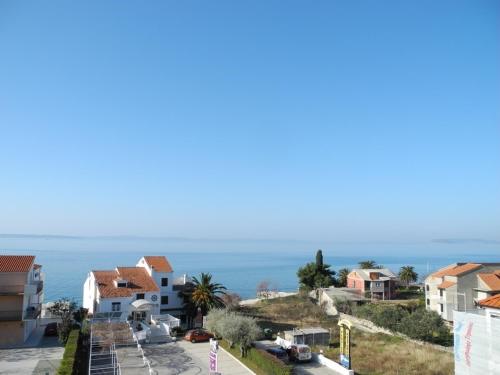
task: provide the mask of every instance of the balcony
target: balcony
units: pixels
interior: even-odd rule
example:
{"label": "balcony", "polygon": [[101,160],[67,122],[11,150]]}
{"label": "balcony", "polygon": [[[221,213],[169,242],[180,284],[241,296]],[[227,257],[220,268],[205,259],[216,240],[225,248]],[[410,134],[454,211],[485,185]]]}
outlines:
{"label": "balcony", "polygon": [[41,311],[41,304],[33,304],[26,309],[24,319],[35,319],[40,315]]}
{"label": "balcony", "polygon": [[25,286],[23,285],[0,285],[0,295],[20,295],[24,294]]}
{"label": "balcony", "polygon": [[20,310],[13,310],[11,311],[0,311],[0,321],[21,321],[22,319],[22,311]]}

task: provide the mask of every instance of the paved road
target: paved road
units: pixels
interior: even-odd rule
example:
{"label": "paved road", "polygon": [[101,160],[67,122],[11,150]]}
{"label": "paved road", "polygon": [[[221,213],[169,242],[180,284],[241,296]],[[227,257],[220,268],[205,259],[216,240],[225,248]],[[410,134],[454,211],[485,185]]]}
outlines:
{"label": "paved road", "polygon": [[35,374],[50,375],[55,374],[63,354],[64,349],[58,342],[56,337],[44,337],[37,347],[9,349],[0,349],[0,374],[5,375],[24,375]]}
{"label": "paved road", "polygon": [[[209,373],[209,361],[208,357],[209,349],[209,343],[198,343],[194,344],[186,341],[179,341],[174,343],[147,345],[143,346],[144,352],[146,356],[150,361],[153,369],[158,375],[204,375]],[[252,374],[241,363],[222,350],[219,350],[218,360],[219,366],[218,371],[225,375],[247,375]]]}

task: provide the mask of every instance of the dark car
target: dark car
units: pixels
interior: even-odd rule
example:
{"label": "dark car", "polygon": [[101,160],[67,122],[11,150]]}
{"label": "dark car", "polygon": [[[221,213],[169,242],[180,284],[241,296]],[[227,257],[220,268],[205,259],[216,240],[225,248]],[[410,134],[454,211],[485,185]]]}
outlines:
{"label": "dark car", "polygon": [[279,347],[272,347],[274,348],[270,348],[266,349],[267,352],[272,355],[280,359],[286,359],[288,355],[286,351],[286,350],[283,349]]}
{"label": "dark car", "polygon": [[200,329],[197,329],[193,330],[187,331],[184,337],[185,340],[190,341],[193,343],[199,342],[208,341],[212,338],[214,338],[214,335],[204,330]]}
{"label": "dark car", "polygon": [[47,336],[57,336],[58,332],[57,325],[57,323],[49,323],[45,328],[44,335]]}

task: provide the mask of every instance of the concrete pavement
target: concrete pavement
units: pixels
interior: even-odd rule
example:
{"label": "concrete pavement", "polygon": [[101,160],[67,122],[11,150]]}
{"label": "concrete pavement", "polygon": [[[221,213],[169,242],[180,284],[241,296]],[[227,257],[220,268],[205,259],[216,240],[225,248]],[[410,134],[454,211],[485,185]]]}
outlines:
{"label": "concrete pavement", "polygon": [[[144,352],[151,364],[152,369],[159,375],[204,375],[209,373],[209,351],[210,347],[209,343],[192,343],[182,340],[177,342],[164,344],[144,345],[143,348]],[[253,373],[239,362],[222,349],[220,349],[218,355],[219,372],[224,375],[249,375]],[[134,373],[139,375],[139,372]]]}
{"label": "concrete pavement", "polygon": [[58,367],[64,351],[64,347],[59,344],[57,337],[43,337],[36,347],[28,347],[8,349],[0,349],[0,375],[7,375],[36,374],[45,375],[47,374],[52,375],[56,373]]}

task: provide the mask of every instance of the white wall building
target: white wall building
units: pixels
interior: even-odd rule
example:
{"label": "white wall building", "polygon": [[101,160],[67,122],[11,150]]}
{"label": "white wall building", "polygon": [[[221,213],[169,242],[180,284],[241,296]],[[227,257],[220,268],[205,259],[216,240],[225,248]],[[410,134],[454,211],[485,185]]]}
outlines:
{"label": "white wall building", "polygon": [[480,309],[464,312],[454,311],[454,338],[455,372],[456,375],[496,375],[500,374],[500,293],[479,302]]}
{"label": "white wall building", "polygon": [[496,293],[497,285],[494,280],[497,274],[500,281],[500,263],[457,263],[446,267],[428,276],[425,281],[426,309],[438,312],[446,321],[453,321],[453,310],[464,311],[469,311],[475,309],[479,300]]}
{"label": "white wall building", "polygon": [[179,294],[188,281],[185,275],[174,280],[173,268],[164,256],[145,256],[140,259],[135,267],[118,267],[113,270],[96,271],[90,271],[83,287],[83,307],[88,309],[89,313],[96,317],[104,317],[111,316],[124,320],[130,319],[150,321],[151,315],[168,314],[183,319],[183,301]]}

